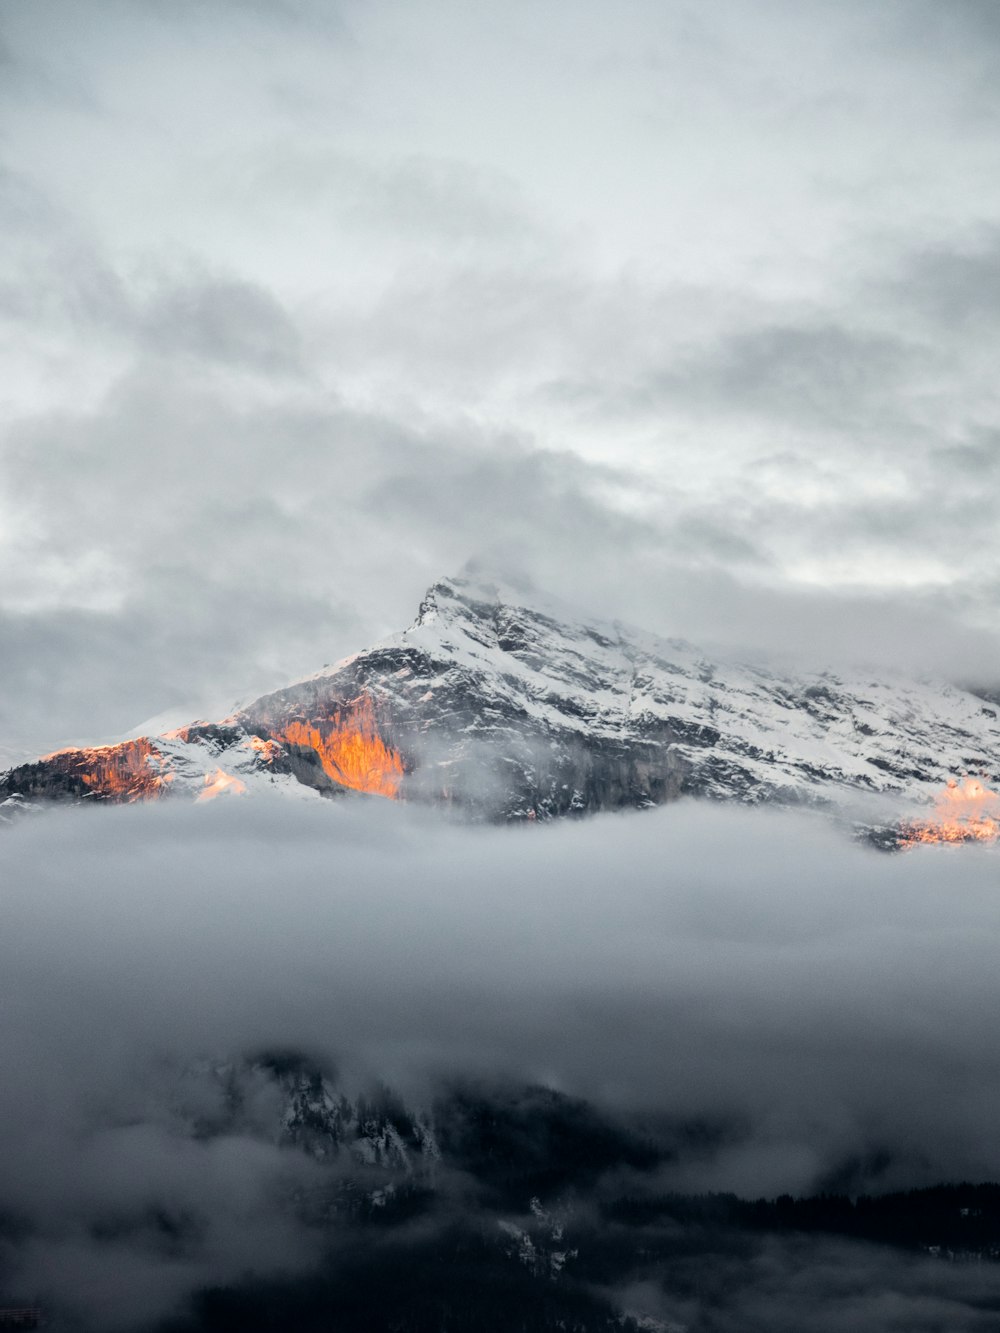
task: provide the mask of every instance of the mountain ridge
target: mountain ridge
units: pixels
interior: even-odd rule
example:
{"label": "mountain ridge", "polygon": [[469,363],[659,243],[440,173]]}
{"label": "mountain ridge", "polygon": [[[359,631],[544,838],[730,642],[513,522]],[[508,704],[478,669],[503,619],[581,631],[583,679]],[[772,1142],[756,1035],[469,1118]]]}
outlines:
{"label": "mountain ridge", "polygon": [[203,801],[224,793],[271,791],[310,798],[352,791],[453,807],[480,819],[517,821],[657,805],[686,795],[756,804],[806,805],[846,815],[862,806],[903,817],[971,776],[990,798],[989,784],[1000,780],[1000,726],[997,707],[982,695],[941,682],[877,679],[870,673],[779,671],[773,666],[708,655],[682,639],[665,639],[628,625],[591,618],[541,595],[476,572],[432,584],[409,628],[322,670],[262,695],[218,722],[204,721],[103,747],[68,748],[12,769],[0,778],[3,808],[58,801],[119,802],[184,795]]}

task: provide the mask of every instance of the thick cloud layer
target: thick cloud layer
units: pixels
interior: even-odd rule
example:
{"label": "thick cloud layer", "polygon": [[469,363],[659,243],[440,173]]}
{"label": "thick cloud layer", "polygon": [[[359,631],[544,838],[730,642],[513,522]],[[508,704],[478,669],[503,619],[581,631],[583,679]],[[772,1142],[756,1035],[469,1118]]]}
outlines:
{"label": "thick cloud layer", "polygon": [[[256,1139],[192,1140],[176,1113],[182,1071],[265,1048],[304,1047],[356,1079],[381,1078],[421,1105],[454,1076],[540,1082],[652,1126],[683,1122],[711,1127],[700,1148],[658,1168],[656,1188],[756,1194],[918,1186],[942,1179],[991,1179],[1000,1174],[1000,1045],[995,1022],[1000,934],[995,855],[986,849],[923,849],[891,859],[850,845],[812,820],[680,805],[653,813],[527,830],[470,830],[414,818],[385,804],[362,800],[297,807],[252,800],[209,809],[168,807],[73,813],[21,823],[1,841],[0,961],[5,1019],[0,1037],[0,1202],[40,1229],[23,1271],[36,1287],[99,1309],[118,1300],[136,1318],[138,1293],[154,1307],[208,1280],[308,1263],[312,1249],[296,1243],[280,1199],[308,1181],[309,1163]],[[162,1269],[132,1236],[112,1263],[86,1230],[95,1212],[134,1216],[142,1202],[202,1218],[199,1245]]]}
{"label": "thick cloud layer", "polygon": [[668,633],[739,641],[932,666],[954,676],[995,674],[997,410],[992,355],[997,319],[997,31],[986,4],[774,5],[659,3],[485,8],[435,0],[409,5],[104,2],[97,11],[65,0],[38,0],[0,12],[0,230],[4,429],[0,441],[0,747],[37,749],[119,733],[170,707],[195,711],[265,689],[406,624],[427,584],[473,557],[522,568],[553,592]]}

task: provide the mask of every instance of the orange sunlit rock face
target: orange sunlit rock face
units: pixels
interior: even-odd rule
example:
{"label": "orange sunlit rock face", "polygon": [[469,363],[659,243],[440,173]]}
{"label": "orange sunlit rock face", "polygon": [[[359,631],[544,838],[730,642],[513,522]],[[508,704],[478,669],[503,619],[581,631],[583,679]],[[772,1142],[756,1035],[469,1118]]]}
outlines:
{"label": "orange sunlit rock face", "polygon": [[400,754],[386,745],[379,734],[371,701],[363,698],[347,708],[335,711],[329,721],[291,722],[277,736],[289,744],[314,749],[327,775],[337,783],[352,789],[396,799],[405,772]]}
{"label": "orange sunlit rock face", "polygon": [[264,739],[256,735],[251,735],[248,739],[247,744],[260,757],[262,761],[270,765],[275,763],[282,753],[281,745],[274,740]]}
{"label": "orange sunlit rock face", "polygon": [[979,779],[967,778],[960,782],[951,781],[935,800],[934,813],[930,818],[905,824],[902,829],[902,844],[907,847],[920,843],[959,843],[971,841],[991,842],[1000,838],[1000,794],[989,790]]}
{"label": "orange sunlit rock face", "polygon": [[148,739],[140,738],[108,746],[65,749],[43,757],[69,776],[79,779],[95,797],[121,803],[127,803],[159,797],[172,776],[162,768],[162,757]]}

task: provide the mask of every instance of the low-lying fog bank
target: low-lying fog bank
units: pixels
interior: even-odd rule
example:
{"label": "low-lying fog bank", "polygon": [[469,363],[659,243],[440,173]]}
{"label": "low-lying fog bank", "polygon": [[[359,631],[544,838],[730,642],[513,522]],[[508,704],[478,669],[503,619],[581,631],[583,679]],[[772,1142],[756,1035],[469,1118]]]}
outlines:
{"label": "low-lying fog bank", "polygon": [[[262,1131],[205,1135],[175,1092],[183,1071],[268,1049],[305,1049],[350,1092],[379,1079],[433,1119],[434,1101],[457,1080],[544,1086],[592,1103],[598,1114],[672,1148],[614,1170],[647,1192],[731,1191],[750,1198],[837,1188],[851,1193],[1000,1177],[1000,1030],[1000,860],[990,849],[932,847],[889,858],[853,845],[811,817],[681,805],[639,815],[524,829],[465,829],[371,801],[296,806],[259,800],[225,805],[64,812],[23,822],[0,838],[0,1211],[7,1215],[3,1285],[43,1294],[105,1328],[162,1314],[193,1289],[260,1271],[294,1272],[316,1259],[317,1238],[304,1235],[285,1204],[313,1184],[323,1164]],[[161,1207],[198,1221],[169,1252],[106,1221]]]}

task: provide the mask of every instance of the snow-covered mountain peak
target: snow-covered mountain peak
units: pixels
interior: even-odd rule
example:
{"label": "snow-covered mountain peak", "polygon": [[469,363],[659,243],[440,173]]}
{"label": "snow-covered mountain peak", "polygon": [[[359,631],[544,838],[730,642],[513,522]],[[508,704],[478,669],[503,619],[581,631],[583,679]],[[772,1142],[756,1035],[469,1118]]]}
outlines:
{"label": "snow-covered mountain peak", "polygon": [[954,686],[841,672],[804,672],[707,655],[687,643],[596,619],[480,569],[434,583],[409,628],[315,675],[257,699],[220,723],[201,723],[89,751],[66,751],[11,771],[0,783],[0,798],[137,800],[192,792],[200,798],[278,788],[333,795],[350,789],[396,799],[445,803],[485,818],[530,819],[626,807],[642,808],[687,795],[752,803],[800,804],[841,811],[882,801],[889,815],[932,804],[945,785],[973,777],[986,792],[1000,780],[1000,710],[990,701]]}
{"label": "snow-covered mountain peak", "polygon": [[529,584],[477,569],[452,577],[439,580],[429,588],[421,601],[417,617],[411,629],[431,625],[459,627],[467,632],[489,635],[489,629],[505,611],[509,617],[518,614],[544,617],[553,622],[573,623],[578,617],[576,610],[545,596]]}

